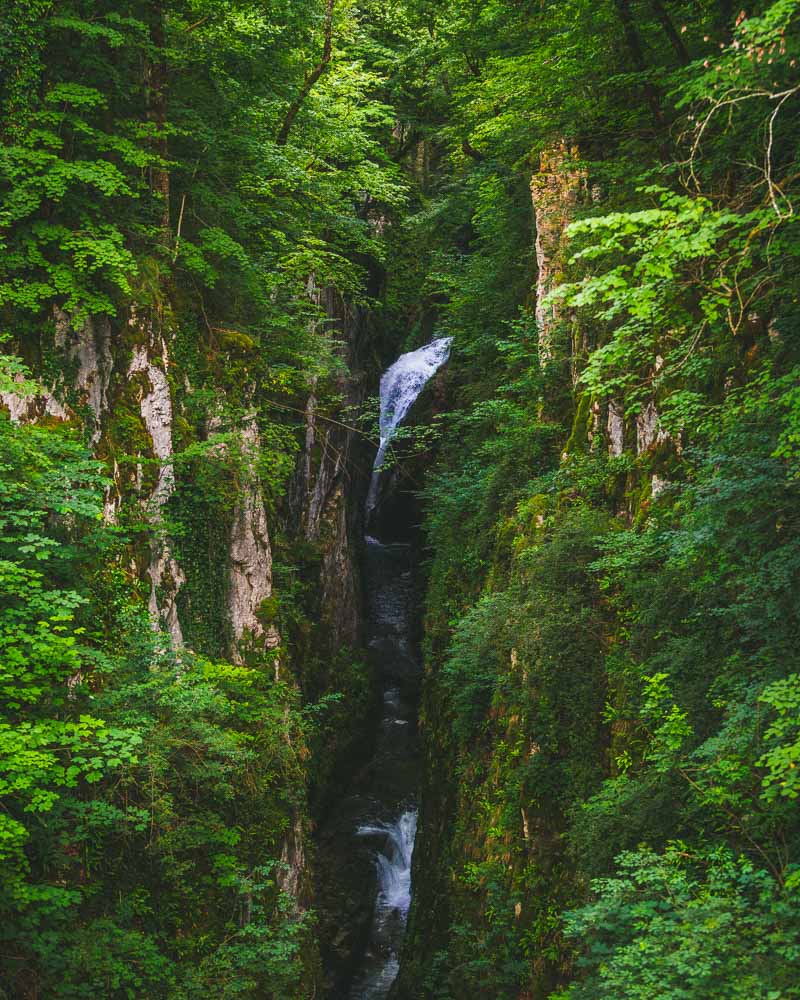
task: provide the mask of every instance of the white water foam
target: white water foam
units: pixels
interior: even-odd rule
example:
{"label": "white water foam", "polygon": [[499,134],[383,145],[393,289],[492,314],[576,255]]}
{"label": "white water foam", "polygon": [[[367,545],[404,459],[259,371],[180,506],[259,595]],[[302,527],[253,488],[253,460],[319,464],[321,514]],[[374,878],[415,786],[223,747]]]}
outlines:
{"label": "white water foam", "polygon": [[380,444],[374,464],[367,502],[367,514],[376,508],[380,471],[385,459],[388,447],[399,426],[428,382],[449,358],[452,338],[438,338],[422,348],[402,355],[383,375],[380,385]]}

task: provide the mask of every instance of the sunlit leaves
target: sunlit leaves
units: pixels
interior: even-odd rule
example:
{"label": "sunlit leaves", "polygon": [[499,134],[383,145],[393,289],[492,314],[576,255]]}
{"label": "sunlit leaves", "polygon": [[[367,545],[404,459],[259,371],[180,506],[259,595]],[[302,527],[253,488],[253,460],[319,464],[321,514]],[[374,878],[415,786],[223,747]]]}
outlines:
{"label": "sunlit leaves", "polygon": [[761,693],[759,700],[773,710],[775,716],[765,733],[764,739],[769,748],[759,762],[768,771],[763,780],[764,794],[768,800],[781,796],[792,800],[800,798],[800,675],[794,674],[770,685]]}
{"label": "sunlit leaves", "polygon": [[585,984],[574,985],[563,996],[580,1000],[623,997],[644,1000],[655,995],[671,1000],[701,996],[721,1000],[775,1000],[800,996],[793,970],[800,946],[798,918],[790,895],[785,895],[768,873],[722,849],[692,850],[685,843],[675,842],[661,855],[645,850],[624,853],[619,859],[619,875],[593,882],[595,901],[568,915],[568,933],[582,942],[587,956],[583,963],[590,976]]}

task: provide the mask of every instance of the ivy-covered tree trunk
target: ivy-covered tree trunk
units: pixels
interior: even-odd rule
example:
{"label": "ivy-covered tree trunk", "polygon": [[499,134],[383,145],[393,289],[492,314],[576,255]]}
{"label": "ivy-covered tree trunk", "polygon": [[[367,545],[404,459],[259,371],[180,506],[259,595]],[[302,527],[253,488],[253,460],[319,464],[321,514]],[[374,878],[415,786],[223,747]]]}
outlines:
{"label": "ivy-covered tree trunk", "polygon": [[159,223],[165,248],[170,246],[171,222],[168,122],[168,103],[169,69],[167,52],[165,4],[158,0],[148,0],[149,45],[144,58],[144,87],[148,121],[152,130],[152,144],[156,159],[150,170],[150,184],[159,209]]}

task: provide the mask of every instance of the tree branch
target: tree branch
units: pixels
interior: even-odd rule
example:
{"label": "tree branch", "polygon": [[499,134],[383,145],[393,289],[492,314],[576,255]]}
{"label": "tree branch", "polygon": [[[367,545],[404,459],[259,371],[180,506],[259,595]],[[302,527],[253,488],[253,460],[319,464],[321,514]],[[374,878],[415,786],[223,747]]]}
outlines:
{"label": "tree branch", "polygon": [[332,58],[333,16],[335,0],[328,0],[325,21],[325,35],[323,51],[320,61],[307,76],[299,93],[289,108],[276,140],[278,145],[282,146],[286,144],[295,119],[314,86],[329,66]]}
{"label": "tree branch", "polygon": [[462,152],[477,162],[481,162],[485,159],[485,155],[471,145],[468,139],[464,139],[462,143]]}
{"label": "tree branch", "polygon": [[206,23],[211,17],[211,15],[207,15],[188,25],[183,29],[184,33],[189,33],[195,30],[199,27]]}

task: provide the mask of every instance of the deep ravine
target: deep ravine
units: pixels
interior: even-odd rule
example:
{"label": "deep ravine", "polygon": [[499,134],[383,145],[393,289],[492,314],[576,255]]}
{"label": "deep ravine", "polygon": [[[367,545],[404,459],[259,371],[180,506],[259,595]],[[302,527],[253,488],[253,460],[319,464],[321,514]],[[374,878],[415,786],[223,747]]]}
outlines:
{"label": "deep ravine", "polygon": [[368,588],[369,643],[379,667],[382,710],[369,783],[362,798],[363,810],[352,833],[357,848],[360,842],[371,848],[377,876],[373,906],[365,948],[349,992],[350,1000],[370,1000],[387,996],[399,969],[399,958],[411,896],[411,864],[416,833],[419,755],[416,728],[419,675],[418,657],[413,643],[413,552],[408,543],[386,543],[367,537],[365,575]]}
{"label": "deep ravine", "polygon": [[[350,873],[349,911],[341,916],[359,926],[341,929],[341,939],[347,941],[353,961],[332,971],[333,996],[359,1000],[377,1000],[387,997],[397,976],[412,891],[412,861],[417,827],[420,755],[417,722],[421,669],[415,618],[415,573],[418,555],[407,525],[396,513],[386,516],[381,512],[386,493],[382,470],[394,434],[431,378],[448,359],[450,340],[440,339],[401,356],[381,378],[380,446],[375,461],[367,502],[363,569],[366,595],[366,639],[380,695],[372,760],[353,777],[350,793],[336,811],[333,839],[337,845],[331,856],[340,858]],[[353,899],[362,899],[362,905],[352,904]]]}

